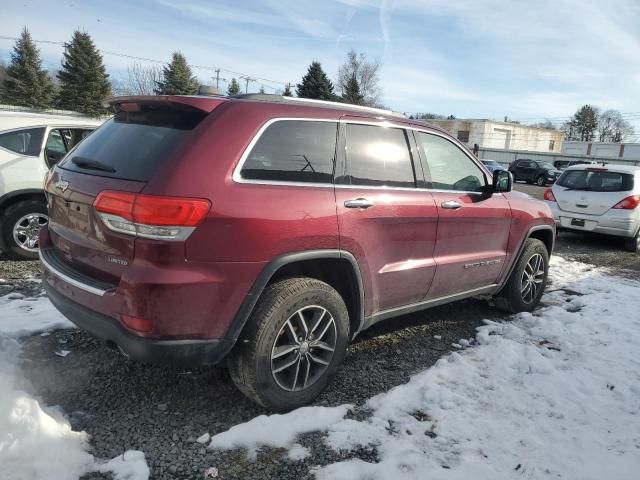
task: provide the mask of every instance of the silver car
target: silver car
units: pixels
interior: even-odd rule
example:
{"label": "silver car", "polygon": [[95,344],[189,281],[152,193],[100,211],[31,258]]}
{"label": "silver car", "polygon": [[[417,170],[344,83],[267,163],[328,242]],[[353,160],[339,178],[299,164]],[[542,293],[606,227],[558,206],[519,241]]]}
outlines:
{"label": "silver car", "polygon": [[624,237],[626,247],[629,251],[640,252],[640,166],[606,165],[602,166],[590,165],[575,165],[566,169],[553,186],[545,190],[544,197],[553,213],[558,229],[591,232]]}

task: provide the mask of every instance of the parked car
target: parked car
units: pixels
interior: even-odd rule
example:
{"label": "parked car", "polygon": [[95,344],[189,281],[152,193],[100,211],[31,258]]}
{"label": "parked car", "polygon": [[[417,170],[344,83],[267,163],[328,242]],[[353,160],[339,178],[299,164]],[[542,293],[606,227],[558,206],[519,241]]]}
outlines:
{"label": "parked car", "polygon": [[534,183],[539,186],[543,186],[554,183],[561,172],[553,167],[551,164],[542,161],[527,159],[518,159],[511,163],[508,170],[513,174],[515,181],[526,181],[526,183]]}
{"label": "parked car", "polygon": [[640,166],[609,165],[600,167],[589,165],[576,165],[567,169],[553,186],[545,191],[544,197],[552,211],[558,228],[576,231],[601,233],[625,238],[626,249],[633,252],[640,252]]}
{"label": "parked car", "polygon": [[563,160],[556,160],[553,165],[556,169],[562,171],[571,166],[576,165],[592,164],[594,162],[579,160],[575,161]]}
{"label": "parked car", "polygon": [[492,173],[497,170],[505,170],[505,169],[502,165],[497,162],[493,160],[485,159],[481,159],[482,162],[487,168]]}
{"label": "parked car", "polygon": [[171,96],[114,98],[110,103],[117,113],[54,168],[45,182],[52,222],[41,231],[40,254],[44,269],[43,282],[53,304],[74,323],[115,346],[130,357],[146,362],[194,366],[220,363],[225,358],[233,381],[246,396],[271,409],[286,410],[311,402],[326,386],[343,360],[349,341],[372,324],[403,314],[478,295],[493,298],[496,305],[511,312],[530,311],[537,305],[545,286],[556,226],[545,203],[511,190],[512,176],[506,170],[491,174],[458,140],[441,131],[385,110],[277,96],[253,95],[230,98]]}
{"label": "parked car", "polygon": [[38,259],[38,233],[40,228],[47,223],[47,210],[43,187],[43,180],[47,171],[64,156],[67,152],[101,123],[88,118],[17,112],[0,112],[0,250],[10,257],[16,259]]}

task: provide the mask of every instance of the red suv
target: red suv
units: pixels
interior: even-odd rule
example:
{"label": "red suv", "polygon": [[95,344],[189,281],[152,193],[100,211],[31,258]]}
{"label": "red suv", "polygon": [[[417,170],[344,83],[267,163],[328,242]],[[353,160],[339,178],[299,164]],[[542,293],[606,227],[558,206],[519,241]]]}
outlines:
{"label": "red suv", "polygon": [[121,97],[110,101],[116,115],[75,148],[49,174],[45,182],[50,222],[39,235],[45,287],[53,304],[74,323],[120,349],[126,356],[151,363],[209,365],[225,360],[236,384],[250,398],[271,409],[284,410],[308,403],[324,389],[343,360],[349,340],[378,321],[473,296],[492,298],[497,306],[513,312],[533,310],[543,293],[555,235],[553,218],[547,205],[511,190],[512,176],[506,171],[489,172],[464,146],[444,131],[384,110],[276,96],[251,95],[232,98],[183,96]]}

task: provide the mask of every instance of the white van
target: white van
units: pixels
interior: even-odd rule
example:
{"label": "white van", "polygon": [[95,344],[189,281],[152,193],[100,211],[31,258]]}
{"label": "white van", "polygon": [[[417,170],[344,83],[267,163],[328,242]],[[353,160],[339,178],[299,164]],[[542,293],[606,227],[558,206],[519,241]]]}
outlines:
{"label": "white van", "polygon": [[38,234],[40,227],[48,222],[46,202],[42,185],[46,172],[72,148],[101,124],[102,120],[79,116],[9,111],[0,111],[0,249],[10,258],[34,259],[38,258]]}

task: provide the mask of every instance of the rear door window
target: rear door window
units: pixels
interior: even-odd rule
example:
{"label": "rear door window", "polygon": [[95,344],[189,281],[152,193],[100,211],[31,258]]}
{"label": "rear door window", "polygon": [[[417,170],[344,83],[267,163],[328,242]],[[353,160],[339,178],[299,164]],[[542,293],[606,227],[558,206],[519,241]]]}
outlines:
{"label": "rear door window", "polygon": [[346,124],[346,158],[345,175],[342,182],[353,185],[416,188],[416,179],[407,134],[404,129],[384,127],[372,125]]}
{"label": "rear door window", "polygon": [[425,155],[432,187],[436,189],[473,192],[481,192],[485,184],[485,178],[481,168],[477,165],[457,146],[445,138],[435,135],[419,132],[418,141]]}
{"label": "rear door window", "polygon": [[563,173],[556,183],[557,185],[573,190],[578,190],[602,192],[612,192],[629,191],[634,188],[634,176],[631,174],[617,172],[585,170],[568,170]]}
{"label": "rear door window", "polygon": [[18,154],[30,156],[39,156],[42,145],[45,129],[43,126],[38,128],[32,128],[16,130],[0,134],[0,147]]}
{"label": "rear door window", "polygon": [[298,120],[279,120],[267,127],[249,153],[241,170],[241,177],[245,179],[290,182],[313,183],[332,183],[337,133],[337,122],[306,121]]}
{"label": "rear door window", "polygon": [[[139,111],[127,112],[119,112],[75,147],[60,165],[64,169],[76,171],[87,174],[139,181],[148,181],[164,161],[183,145],[193,130],[207,114],[202,112],[187,111],[142,105]],[[92,164],[104,166],[100,169],[85,167]]]}

